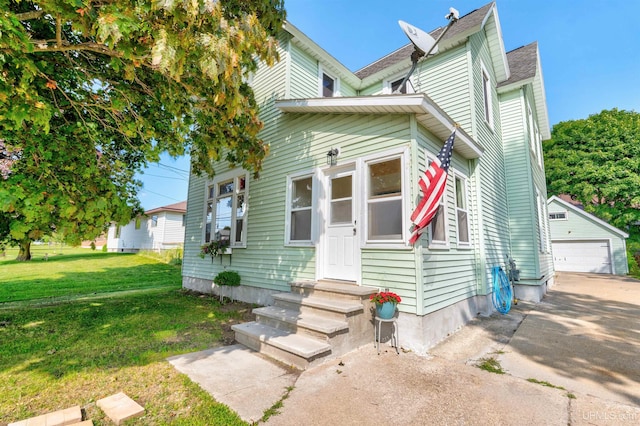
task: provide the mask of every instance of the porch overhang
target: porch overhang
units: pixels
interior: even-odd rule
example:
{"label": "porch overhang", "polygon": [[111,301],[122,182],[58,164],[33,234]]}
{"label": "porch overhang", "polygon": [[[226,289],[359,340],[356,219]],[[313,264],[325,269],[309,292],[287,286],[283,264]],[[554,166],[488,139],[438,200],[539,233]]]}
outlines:
{"label": "porch overhang", "polygon": [[[274,105],[283,112],[296,113],[354,114],[415,114],[417,121],[437,137],[443,141],[449,137],[456,123],[425,94],[412,94],[408,95],[397,94],[393,95],[350,97],[314,98],[301,99],[277,100]],[[459,128],[456,135],[456,142],[453,149],[466,159],[472,159],[479,158],[483,153],[483,148],[470,137],[463,129]]]}

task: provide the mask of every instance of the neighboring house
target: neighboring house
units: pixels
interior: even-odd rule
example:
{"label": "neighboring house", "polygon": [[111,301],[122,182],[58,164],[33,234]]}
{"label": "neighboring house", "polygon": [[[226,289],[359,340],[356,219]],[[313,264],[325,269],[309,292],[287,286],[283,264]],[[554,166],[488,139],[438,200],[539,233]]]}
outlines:
{"label": "neighboring house", "polygon": [[[412,45],[408,45],[353,73],[287,21],[279,38],[280,62],[271,68],[261,65],[251,80],[265,126],[260,136],[271,146],[258,180],[246,171],[218,162],[214,179],[192,175],[190,179],[182,286],[199,291],[212,292],[212,278],[221,270],[231,268],[241,273],[242,285],[234,295],[238,299],[270,306],[274,301],[273,293],[290,291],[293,281],[341,280],[363,287],[386,288],[401,295],[399,321],[401,345],[422,352],[477,315],[492,313],[492,269],[515,257],[521,278],[515,290],[520,298],[539,301],[554,278],[546,205],[547,200],[541,141],[550,137],[544,86],[536,42],[510,52],[505,51],[496,4],[491,3],[460,18],[440,42],[438,54],[420,62],[406,94],[392,94],[411,66]],[[458,123],[459,127],[446,190],[437,217],[415,246],[409,245],[411,213],[420,197],[418,180]],[[230,231],[232,255],[213,262],[199,257],[200,247],[226,229]],[[336,165],[330,165],[330,152],[337,153]]]}
{"label": "neighboring house", "polygon": [[187,201],[151,209],[124,226],[113,224],[109,227],[107,239],[107,248],[109,252],[137,252],[141,250],[149,250],[158,251],[183,247],[184,242]]}
{"label": "neighboring house", "polygon": [[552,196],[547,200],[551,233],[551,240],[555,270],[559,271],[600,273],[607,274],[625,275],[629,272],[626,245],[626,239],[629,235],[591,214],[586,212],[579,206],[564,200],[556,196]]}

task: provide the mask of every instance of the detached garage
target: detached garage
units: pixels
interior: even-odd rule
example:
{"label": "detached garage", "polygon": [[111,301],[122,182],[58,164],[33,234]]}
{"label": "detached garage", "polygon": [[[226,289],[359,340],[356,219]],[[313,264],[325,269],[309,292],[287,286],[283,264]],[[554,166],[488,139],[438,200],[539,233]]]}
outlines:
{"label": "detached garage", "polygon": [[579,206],[575,205],[554,196],[548,199],[548,207],[554,265],[555,271],[584,272],[623,275],[628,274],[628,267],[626,251],[626,240],[628,234],[610,225],[585,211]]}

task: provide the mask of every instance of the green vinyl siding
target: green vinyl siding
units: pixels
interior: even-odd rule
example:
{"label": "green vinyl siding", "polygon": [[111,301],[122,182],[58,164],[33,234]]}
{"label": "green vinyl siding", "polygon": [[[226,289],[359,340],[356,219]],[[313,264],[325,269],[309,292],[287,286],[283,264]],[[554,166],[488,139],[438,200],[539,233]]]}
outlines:
{"label": "green vinyl siding", "polygon": [[625,239],[621,234],[603,225],[593,218],[595,217],[583,211],[578,212],[574,209],[569,208],[564,204],[552,199],[548,204],[548,210],[550,213],[561,212],[567,212],[567,220],[558,220],[550,221],[551,229],[551,236],[552,240],[562,241],[573,240],[609,240],[613,259],[614,273],[621,275],[628,273],[628,268]]}
{"label": "green vinyl siding", "polygon": [[[473,80],[474,122],[472,126],[475,138],[485,150],[484,154],[479,161],[480,179],[480,209],[482,220],[481,238],[483,242],[483,252],[485,267],[485,278],[489,283],[492,266],[503,266],[506,259],[510,252],[509,209],[507,198],[506,174],[504,166],[505,160],[501,138],[501,123],[497,93],[495,87],[496,83],[492,65],[488,42],[483,31],[471,36],[469,40],[472,64]],[[492,108],[490,112],[493,118],[493,127],[489,126],[485,119],[482,72],[484,66],[490,76],[491,81],[490,92],[492,100]]]}
{"label": "green vinyl siding", "polygon": [[310,98],[319,97],[319,77],[318,62],[308,54],[302,51],[299,47],[292,43],[290,46],[290,64],[291,70],[289,76],[289,92],[287,97],[293,99]]}
{"label": "green vinyl siding", "polygon": [[471,130],[472,113],[471,109],[470,82],[467,49],[466,44],[462,46],[445,52],[420,63],[417,70],[412,78],[416,91],[425,93],[441,107],[449,116],[466,130]]}
{"label": "green vinyl siding", "polygon": [[[477,286],[476,278],[476,256],[477,244],[473,237],[475,229],[475,222],[470,214],[469,219],[470,223],[471,247],[458,248],[456,237],[457,222],[456,217],[454,187],[454,170],[468,177],[472,176],[469,161],[462,158],[455,152],[450,168],[445,195],[446,203],[448,247],[443,249],[428,249],[428,236],[425,232],[421,238],[422,250],[421,266],[423,287],[422,302],[422,309],[424,313],[432,312],[475,295]],[[421,126],[418,126],[418,157],[420,173],[424,173],[429,163],[426,150],[433,159],[440,150],[444,142],[436,138]],[[476,201],[472,191],[468,191],[469,212],[473,212]],[[418,190],[417,179],[414,187],[417,195]]]}

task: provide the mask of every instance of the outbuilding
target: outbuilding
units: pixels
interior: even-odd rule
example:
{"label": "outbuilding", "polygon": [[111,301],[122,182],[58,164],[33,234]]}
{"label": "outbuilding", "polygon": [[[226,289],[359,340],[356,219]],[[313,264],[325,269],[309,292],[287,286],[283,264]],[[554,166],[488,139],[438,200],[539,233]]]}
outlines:
{"label": "outbuilding", "polygon": [[628,234],[583,210],[582,206],[568,202],[554,195],[547,200],[555,271],[602,273],[607,274],[626,275],[628,271],[626,244]]}

